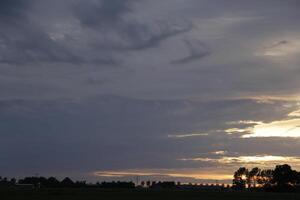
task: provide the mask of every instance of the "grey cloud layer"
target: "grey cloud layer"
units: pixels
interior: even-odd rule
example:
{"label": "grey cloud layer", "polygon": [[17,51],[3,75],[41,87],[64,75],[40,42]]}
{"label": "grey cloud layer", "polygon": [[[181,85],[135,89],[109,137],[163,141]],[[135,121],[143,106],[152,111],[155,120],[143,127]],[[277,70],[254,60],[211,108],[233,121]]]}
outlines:
{"label": "grey cloud layer", "polygon": [[[287,114],[298,109],[294,96],[299,95],[300,73],[299,0],[293,0],[229,0],[165,0],[161,1],[143,0],[74,0],[32,1],[2,0],[0,4],[0,140],[1,160],[8,161],[0,164],[0,170],[8,174],[60,171],[61,166],[66,166],[61,171],[85,172],[95,170],[142,168],[190,168],[215,167],[211,162],[182,162],[177,159],[198,157],[212,151],[226,151],[240,155],[252,155],[275,154],[285,156],[299,156],[296,150],[299,146],[295,140],[287,138],[240,138],[244,133],[228,134],[225,130],[230,128],[243,129],[255,124],[238,124],[234,126],[228,122],[245,120],[270,122],[287,118]],[[198,135],[197,137],[175,138],[167,135]],[[270,96],[259,100],[259,96]]]}
{"label": "grey cloud layer", "polygon": [[[298,78],[298,60],[287,60],[284,64],[262,56],[257,55],[268,47],[286,40],[285,45],[294,45],[298,40],[296,36],[298,30],[294,16],[298,15],[295,11],[299,4],[295,1],[276,1],[272,3],[268,1],[251,3],[246,1],[232,1],[228,3],[211,1],[166,1],[154,4],[148,1],[108,1],[104,0],[76,1],[65,0],[42,3],[38,1],[29,1],[22,3],[15,1],[3,1],[1,9],[4,16],[1,21],[1,53],[0,60],[3,64],[22,66],[26,65],[38,69],[40,64],[51,67],[59,65],[60,70],[51,77],[54,81],[59,77],[66,79],[63,83],[58,85],[58,89],[74,90],[66,85],[78,85],[77,80],[86,79],[86,85],[80,84],[77,95],[103,94],[108,93],[146,98],[181,98],[199,96],[207,96],[220,98],[244,95],[261,95],[265,93],[282,93],[287,94],[297,92]],[[96,74],[101,74],[100,83],[107,79],[110,84],[102,90],[95,88],[90,89],[88,82],[94,77],[86,77],[77,71],[80,66],[82,70],[98,68]],[[70,79],[60,73],[67,70],[75,77]],[[45,76],[46,71],[30,69],[43,74],[37,76]],[[46,81],[40,84],[49,87],[54,87]],[[133,82],[141,82],[138,87],[132,87]],[[127,72],[119,71],[121,66],[126,68]],[[19,77],[21,82],[30,77]],[[114,74],[123,74],[117,78]],[[284,11],[285,15],[277,14]],[[173,91],[166,95],[166,91]]]}
{"label": "grey cloud layer", "polygon": [[[195,157],[204,153],[219,151],[238,152],[238,155],[256,155],[272,153],[277,153],[281,155],[297,154],[298,143],[293,139],[283,139],[291,145],[287,148],[280,139],[243,139],[236,135],[229,135],[224,132],[213,132],[206,136],[179,139],[169,138],[168,134],[176,134],[196,132],[206,132],[212,129],[223,129],[230,128],[227,122],[242,120],[264,120],[269,121],[280,119],[295,107],[284,107],[285,102],[277,102],[273,104],[258,103],[253,100],[246,100],[201,102],[176,100],[172,101],[157,101],[141,100],[111,96],[100,96],[95,98],[78,101],[67,100],[63,101],[2,101],[0,106],[1,132],[1,158],[7,161],[1,165],[2,172],[8,174],[16,173],[20,175],[37,171],[44,173],[54,173],[64,166],[62,170],[84,172],[90,171],[120,169],[171,168],[206,167],[215,165],[204,162],[183,162],[178,159],[189,157]],[[269,112],[274,112],[270,117]]]}

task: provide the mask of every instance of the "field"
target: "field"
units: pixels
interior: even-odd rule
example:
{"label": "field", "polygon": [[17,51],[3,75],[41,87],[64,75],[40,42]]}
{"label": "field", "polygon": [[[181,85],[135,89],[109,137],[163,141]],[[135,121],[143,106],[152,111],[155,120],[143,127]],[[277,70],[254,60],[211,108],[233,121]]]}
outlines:
{"label": "field", "polygon": [[182,191],[162,190],[158,191],[135,190],[110,190],[88,189],[49,189],[47,190],[41,190],[37,191],[31,190],[0,190],[0,199],[3,200],[101,200],[143,200],[165,200],[170,199],[177,200],[216,200],[220,199],[225,200],[230,200],[234,199],[243,200],[281,200],[300,199],[300,194],[290,194],[268,193],[258,193],[236,192],[218,192],[196,191]]}

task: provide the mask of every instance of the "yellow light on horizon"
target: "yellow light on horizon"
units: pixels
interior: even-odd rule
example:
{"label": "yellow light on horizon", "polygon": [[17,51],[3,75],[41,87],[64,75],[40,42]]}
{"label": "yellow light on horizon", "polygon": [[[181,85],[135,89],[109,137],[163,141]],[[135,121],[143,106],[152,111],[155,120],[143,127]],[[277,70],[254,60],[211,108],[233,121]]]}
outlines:
{"label": "yellow light on horizon", "polygon": [[274,122],[261,124],[254,126],[252,133],[241,136],[244,138],[263,137],[300,137],[300,119],[291,119],[289,120],[276,121]]}
{"label": "yellow light on horizon", "polygon": [[232,173],[230,172],[218,171],[210,170],[212,171],[187,170],[177,169],[179,170],[169,169],[171,170],[165,169],[141,169],[139,170],[135,170],[113,171],[99,171],[93,172],[94,177],[95,176],[102,177],[113,177],[117,178],[135,176],[151,176],[160,177],[158,176],[166,177],[164,176],[175,178],[191,178],[197,180],[225,180],[232,179]]}

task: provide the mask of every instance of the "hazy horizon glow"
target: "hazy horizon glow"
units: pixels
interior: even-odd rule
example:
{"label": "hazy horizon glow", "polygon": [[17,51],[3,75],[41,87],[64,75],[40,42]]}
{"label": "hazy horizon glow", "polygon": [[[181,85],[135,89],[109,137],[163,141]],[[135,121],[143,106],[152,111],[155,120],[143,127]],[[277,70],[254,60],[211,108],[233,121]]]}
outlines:
{"label": "hazy horizon glow", "polygon": [[185,170],[179,169],[180,170],[172,169],[174,170],[168,169],[149,169],[151,170],[143,169],[145,170],[142,169],[138,170],[116,171],[100,171],[94,172],[94,175],[99,177],[120,178],[124,177],[131,178],[134,180],[137,176],[139,176],[144,179],[157,179],[162,178],[162,180],[166,179],[164,180],[172,179],[176,180],[176,178],[184,178],[187,180],[202,181],[213,180],[220,180],[227,181],[232,179],[232,174],[224,172],[216,171],[212,172],[206,171],[201,171],[194,169],[183,169]]}

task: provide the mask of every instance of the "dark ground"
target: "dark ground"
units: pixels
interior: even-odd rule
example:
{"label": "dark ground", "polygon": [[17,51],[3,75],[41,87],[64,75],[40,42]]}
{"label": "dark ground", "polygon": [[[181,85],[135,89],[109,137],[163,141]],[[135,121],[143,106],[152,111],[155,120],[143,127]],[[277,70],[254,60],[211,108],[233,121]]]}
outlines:
{"label": "dark ground", "polygon": [[172,200],[202,200],[215,200],[219,199],[228,200],[236,199],[241,200],[281,200],[300,199],[300,194],[290,194],[268,193],[259,193],[237,192],[219,192],[197,191],[191,191],[153,190],[149,191],[143,190],[118,190],[84,189],[49,189],[45,190],[0,190],[0,199],[3,200],[71,200],[96,200],[100,199],[109,200],[120,199],[129,200],[152,200],[157,199]]}

